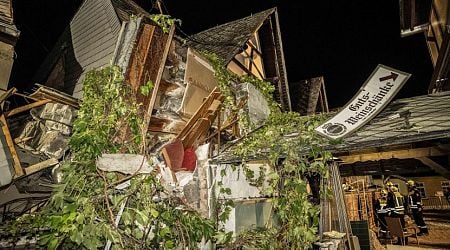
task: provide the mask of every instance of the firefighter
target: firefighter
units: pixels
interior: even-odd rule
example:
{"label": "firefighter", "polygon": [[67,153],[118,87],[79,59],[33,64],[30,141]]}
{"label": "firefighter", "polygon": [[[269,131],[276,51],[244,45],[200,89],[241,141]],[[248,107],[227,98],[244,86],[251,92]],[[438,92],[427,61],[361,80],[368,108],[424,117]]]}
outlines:
{"label": "firefighter", "polygon": [[[405,218],[404,220],[405,212],[405,201],[403,195],[399,192],[397,187],[391,185],[387,198],[387,207],[388,211],[387,216],[397,218],[399,218],[403,229],[405,228]],[[400,244],[400,239],[401,238],[397,239],[397,244]],[[407,239],[406,237],[405,242],[407,245]]]}
{"label": "firefighter", "polygon": [[388,212],[387,205],[387,198],[388,192],[386,189],[382,189],[381,192],[380,197],[376,200],[375,205],[375,209],[377,217],[378,218],[377,223],[380,228],[380,238],[387,238],[387,227],[385,217],[386,217]]}
{"label": "firefighter", "polygon": [[408,205],[411,210],[412,216],[417,226],[419,227],[420,231],[418,234],[419,236],[424,235],[428,235],[428,229],[424,221],[423,216],[423,212],[422,201],[420,193],[416,186],[414,181],[413,180],[409,180],[407,181],[408,193]]}

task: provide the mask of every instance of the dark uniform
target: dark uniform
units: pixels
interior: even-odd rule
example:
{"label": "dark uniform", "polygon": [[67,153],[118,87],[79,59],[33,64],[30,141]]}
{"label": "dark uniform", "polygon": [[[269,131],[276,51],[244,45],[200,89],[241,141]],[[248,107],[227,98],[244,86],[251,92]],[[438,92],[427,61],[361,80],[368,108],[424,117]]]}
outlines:
{"label": "dark uniform", "polygon": [[387,235],[388,229],[387,231],[387,226],[385,218],[387,216],[388,210],[387,205],[387,201],[386,197],[381,197],[375,201],[375,209],[378,220],[376,221],[378,225],[380,228],[380,233],[382,238],[385,238]]}
{"label": "dark uniform", "polygon": [[[400,192],[398,192],[397,188],[394,187],[395,192],[391,189],[388,194],[387,201],[387,208],[388,212],[387,216],[395,218],[400,218],[400,220],[403,230],[405,227],[405,218],[404,220],[405,212],[405,200],[403,196]],[[398,239],[396,244],[400,244],[400,239]],[[406,238],[405,241],[407,245],[407,238]]]}
{"label": "dark uniform", "polygon": [[419,227],[420,231],[419,235],[429,234],[428,233],[428,229],[424,221],[423,216],[423,212],[422,201],[421,196],[419,190],[415,187],[413,187],[410,191],[408,197],[408,205],[411,210],[413,218],[417,226]]}

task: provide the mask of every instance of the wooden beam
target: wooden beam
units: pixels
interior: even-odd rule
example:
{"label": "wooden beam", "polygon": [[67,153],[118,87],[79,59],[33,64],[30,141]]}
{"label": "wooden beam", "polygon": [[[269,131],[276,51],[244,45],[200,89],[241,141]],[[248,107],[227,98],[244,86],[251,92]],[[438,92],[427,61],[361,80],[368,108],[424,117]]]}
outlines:
{"label": "wooden beam", "polygon": [[251,47],[253,51],[257,53],[258,55],[262,57],[262,54],[256,46],[252,43],[248,41],[247,42],[246,44]]}
{"label": "wooden beam", "polygon": [[25,168],[25,174],[28,175],[32,174],[41,170],[54,166],[60,162],[58,160],[54,158],[50,158],[50,159],[43,161],[33,165],[29,166]]}
{"label": "wooden beam", "polygon": [[16,92],[17,90],[16,88],[12,88],[8,90],[0,95],[0,104],[2,103],[8,98]]}
{"label": "wooden beam", "polygon": [[214,100],[218,99],[219,100],[223,99],[223,97],[219,91],[217,87],[216,87],[203,102],[194,114],[189,120],[186,124],[182,131],[178,134],[176,138],[179,139],[183,139],[192,128],[199,119],[203,117],[203,116],[207,111],[209,107],[210,107]]}
{"label": "wooden beam", "polygon": [[157,96],[159,89],[159,87],[164,69],[165,69],[165,65],[166,61],[172,41],[175,29],[175,25],[172,25],[168,34],[165,46],[163,53],[158,70],[154,84],[154,87],[151,93],[151,98],[150,98],[145,117],[144,118],[144,130],[142,131],[148,131],[150,124],[151,117],[155,102],[156,102]]}
{"label": "wooden beam", "polygon": [[235,58],[232,59],[232,60],[235,64],[249,75],[253,75],[253,74],[248,68]]}
{"label": "wooden beam", "polygon": [[[252,53],[250,54],[248,54],[248,52],[244,50],[244,52],[249,59],[250,63],[249,62],[249,66],[248,68],[249,72],[252,72],[252,65],[256,66],[255,67],[255,68],[260,76],[261,80],[262,79],[266,78],[264,76],[258,67],[253,59],[253,50],[251,51]],[[254,77],[256,75],[252,73],[251,73]]]}
{"label": "wooden beam", "polygon": [[6,113],[7,118],[12,116],[23,112],[31,109],[37,107],[44,105],[52,101],[48,99],[44,99],[44,100],[37,101],[20,107],[14,109]]}
{"label": "wooden beam", "polygon": [[393,158],[402,159],[416,158],[421,157],[440,156],[449,154],[450,152],[441,148],[437,147],[428,147],[424,148],[418,148],[401,150],[397,150],[382,152],[370,153],[360,154],[345,156],[338,156],[345,164],[349,164],[357,162],[372,161],[384,160]]}
{"label": "wooden beam", "polygon": [[450,169],[447,168],[437,163],[431,159],[427,157],[417,157],[416,159],[420,161],[425,165],[426,165],[436,172],[437,173],[445,178],[449,179],[450,181]]}
{"label": "wooden beam", "polygon": [[14,143],[9,130],[5,115],[0,115],[0,125],[6,139],[6,142],[10,151],[10,153],[12,157],[14,168],[16,175],[15,177],[19,177],[23,175],[24,175],[23,169],[22,169],[18,155],[16,151]]}

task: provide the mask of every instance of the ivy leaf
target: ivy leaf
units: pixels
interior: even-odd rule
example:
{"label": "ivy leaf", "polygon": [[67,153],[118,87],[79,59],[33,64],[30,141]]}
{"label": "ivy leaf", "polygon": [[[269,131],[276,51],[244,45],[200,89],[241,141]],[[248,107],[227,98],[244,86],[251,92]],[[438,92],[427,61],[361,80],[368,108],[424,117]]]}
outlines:
{"label": "ivy leaf", "polygon": [[159,235],[162,237],[166,237],[165,236],[170,233],[170,228],[168,227],[164,227],[159,231]]}
{"label": "ivy leaf", "polygon": [[164,248],[167,249],[173,249],[174,247],[174,242],[171,240],[169,240],[164,243]]}
{"label": "ivy leaf", "polygon": [[54,250],[58,247],[59,243],[59,239],[56,237],[52,238],[48,243],[47,248],[49,250]]}
{"label": "ivy leaf", "polygon": [[148,96],[152,89],[153,89],[154,85],[152,81],[150,79],[146,84],[141,86],[140,89],[141,94],[145,96]]}
{"label": "ivy leaf", "polygon": [[143,231],[138,228],[135,228],[133,231],[133,236],[137,239],[142,239],[143,235]]}
{"label": "ivy leaf", "polygon": [[159,212],[156,210],[152,208],[150,211],[151,215],[155,218],[157,218],[159,216]]}

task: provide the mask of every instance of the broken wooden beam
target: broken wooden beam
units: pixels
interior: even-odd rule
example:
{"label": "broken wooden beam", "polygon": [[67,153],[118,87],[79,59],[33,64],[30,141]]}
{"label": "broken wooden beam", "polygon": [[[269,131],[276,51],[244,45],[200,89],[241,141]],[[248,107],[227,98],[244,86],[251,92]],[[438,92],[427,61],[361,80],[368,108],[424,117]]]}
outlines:
{"label": "broken wooden beam", "polygon": [[345,164],[349,164],[357,162],[372,161],[384,160],[393,158],[402,159],[417,158],[421,157],[440,156],[449,154],[450,152],[439,147],[427,147],[423,148],[418,148],[410,149],[396,150],[381,152],[370,153],[350,155],[346,156],[338,156]]}
{"label": "broken wooden beam", "polygon": [[43,161],[33,165],[29,166],[25,168],[25,174],[28,175],[29,175],[44,169],[57,165],[59,162],[58,160],[54,158],[50,158],[50,159]]}
{"label": "broken wooden beam", "polygon": [[222,99],[223,97],[219,91],[218,92],[218,88],[215,88],[200,106],[194,114],[189,120],[183,129],[177,136],[178,139],[181,139],[185,137],[199,119],[202,118],[207,111],[210,107],[214,100],[218,99]]}
{"label": "broken wooden beam", "polygon": [[14,142],[11,136],[6,119],[4,114],[0,115],[0,125],[5,137],[11,156],[12,156],[13,164],[16,176],[17,177],[24,175],[24,172],[21,166],[20,160],[18,156],[17,152],[15,148]]}
{"label": "broken wooden beam", "polygon": [[8,112],[6,114],[7,117],[10,117],[17,114],[24,112],[33,108],[41,106],[46,104],[52,101],[53,100],[45,99],[43,100],[38,101],[22,106],[21,106],[11,110]]}
{"label": "broken wooden beam", "polygon": [[16,92],[17,90],[16,88],[12,88],[8,90],[0,95],[0,104],[1,104],[8,98]]}

